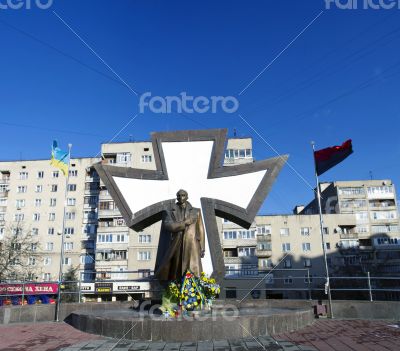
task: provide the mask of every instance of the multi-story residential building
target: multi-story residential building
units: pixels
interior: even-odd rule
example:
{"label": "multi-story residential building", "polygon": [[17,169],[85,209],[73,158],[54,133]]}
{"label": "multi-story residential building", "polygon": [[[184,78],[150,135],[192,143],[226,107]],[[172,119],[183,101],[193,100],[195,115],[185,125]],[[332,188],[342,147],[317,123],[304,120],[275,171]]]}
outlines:
{"label": "multi-story residential building", "polygon": [[[93,255],[95,242],[97,222],[97,196],[92,194],[92,190],[98,187],[98,179],[95,183],[91,166],[97,160],[92,158],[75,158],[71,160],[68,185],[61,171],[51,166],[49,160],[33,160],[0,162],[0,241],[7,237],[7,232],[18,226],[24,234],[29,232],[40,244],[34,249],[36,258],[32,264],[34,268],[28,276],[14,278],[23,279],[51,281],[58,280],[61,246],[61,238],[65,208],[65,224],[64,233],[65,237],[63,271],[67,271],[69,267],[84,269],[94,269]],[[65,189],[67,185],[67,195],[65,198]]]}
{"label": "multi-story residential building", "polygon": [[[23,223],[24,227],[37,237],[41,245],[36,249],[42,259],[36,261],[36,276],[38,280],[57,280],[59,268],[62,220],[65,206],[65,245],[64,272],[69,267],[79,268],[82,272],[82,280],[89,281],[95,278],[106,280],[122,280],[144,278],[152,274],[156,261],[160,231],[160,223],[155,224],[140,232],[135,232],[127,227],[112,198],[91,165],[101,159],[81,158],[71,160],[67,197],[64,202],[65,177],[46,160],[0,162],[0,241],[4,236],[7,226],[17,223]],[[244,296],[252,286],[258,284],[253,292],[272,297],[305,297],[311,288],[323,290],[324,279],[316,279],[325,275],[318,211],[315,200],[306,206],[297,206],[293,214],[268,216],[257,216],[248,230],[219,217],[218,222],[226,269],[228,296]],[[400,251],[400,239],[397,204],[394,186],[390,180],[369,180],[322,183],[323,229],[330,275],[346,274],[346,270],[391,275],[399,273]],[[102,162],[106,164],[154,170],[156,166],[151,142],[106,143],[102,145]],[[252,142],[251,138],[232,138],[227,141],[224,166],[253,162]]]}
{"label": "multi-story residential building", "polygon": [[[400,273],[400,234],[399,219],[395,187],[390,180],[366,180],[362,181],[342,181],[330,182],[321,184],[322,209],[323,213],[340,214],[349,214],[355,218],[355,223],[350,226],[337,226],[336,231],[340,233],[341,240],[337,245],[338,250],[342,253],[342,259],[346,262],[350,261],[366,270],[372,270],[377,274],[389,273]],[[315,199],[300,212],[301,214],[318,213],[317,202]]]}

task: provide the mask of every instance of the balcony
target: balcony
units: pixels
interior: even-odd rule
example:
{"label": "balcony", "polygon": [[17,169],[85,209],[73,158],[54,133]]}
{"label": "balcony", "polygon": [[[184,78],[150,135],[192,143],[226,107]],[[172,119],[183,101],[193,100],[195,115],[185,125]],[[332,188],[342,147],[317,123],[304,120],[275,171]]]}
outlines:
{"label": "balcony", "polygon": [[257,241],[271,241],[272,235],[270,234],[257,234]]}
{"label": "balcony", "polygon": [[344,233],[340,234],[340,239],[357,239],[359,238],[359,234],[356,232],[352,232],[348,233]]}
{"label": "balcony", "polygon": [[256,253],[257,257],[271,257],[272,255],[272,250],[264,249],[256,249]]}
{"label": "balcony", "polygon": [[85,182],[98,182],[100,181],[100,177],[98,175],[96,176],[86,176],[85,178]]}
{"label": "balcony", "polygon": [[121,214],[119,210],[117,209],[99,209],[98,212],[98,217],[110,217],[121,216]]}

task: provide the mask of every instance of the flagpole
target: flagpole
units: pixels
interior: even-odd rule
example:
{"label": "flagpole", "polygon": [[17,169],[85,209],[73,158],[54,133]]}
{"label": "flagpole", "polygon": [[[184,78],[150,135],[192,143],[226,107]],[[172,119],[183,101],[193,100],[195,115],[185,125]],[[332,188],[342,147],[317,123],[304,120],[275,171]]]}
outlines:
{"label": "flagpole", "polygon": [[61,285],[63,273],[64,248],[65,236],[65,222],[67,199],[69,179],[69,172],[71,156],[71,152],[72,144],[68,144],[68,162],[67,173],[65,182],[64,205],[63,218],[61,236],[61,252],[59,269],[58,286],[58,292],[56,310],[56,320],[58,323],[59,319],[59,314],[61,302]]}
{"label": "flagpole", "polygon": [[325,269],[326,277],[325,290],[328,295],[328,299],[330,315],[330,318],[333,318],[332,302],[331,293],[329,274],[329,270],[327,262],[326,247],[323,230],[324,226],[322,211],[321,202],[321,195],[319,179],[315,157],[315,143],[311,142],[313,153],[314,164],[315,172],[316,184],[319,214],[320,226],[320,232],[322,243],[323,252]]}

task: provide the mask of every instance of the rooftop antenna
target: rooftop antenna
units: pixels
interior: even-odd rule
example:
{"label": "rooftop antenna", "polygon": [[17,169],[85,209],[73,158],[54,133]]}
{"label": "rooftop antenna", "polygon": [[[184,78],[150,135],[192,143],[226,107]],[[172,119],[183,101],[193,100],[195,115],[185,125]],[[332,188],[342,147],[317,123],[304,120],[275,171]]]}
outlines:
{"label": "rooftop antenna", "polygon": [[236,139],[237,135],[237,131],[235,127],[234,129],[234,136]]}
{"label": "rooftop antenna", "polygon": [[133,136],[131,133],[129,136],[129,142],[132,142]]}
{"label": "rooftop antenna", "polygon": [[370,177],[370,180],[373,180],[373,173],[370,169],[369,173]]}

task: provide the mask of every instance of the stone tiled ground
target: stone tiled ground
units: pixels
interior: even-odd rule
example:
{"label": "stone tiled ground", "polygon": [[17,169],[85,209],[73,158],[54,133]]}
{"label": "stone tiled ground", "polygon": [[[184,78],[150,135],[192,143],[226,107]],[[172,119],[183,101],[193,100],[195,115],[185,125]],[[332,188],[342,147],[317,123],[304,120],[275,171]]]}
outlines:
{"label": "stone tiled ground", "polygon": [[160,343],[138,342],[122,340],[105,339],[78,331],[64,323],[23,324],[7,326],[0,326],[0,351],[51,351],[55,350],[72,351],[132,351],[145,350],[149,351],[162,350],[188,351],[192,350],[203,351],[209,350],[220,351],[224,350],[241,351],[253,351],[260,350],[277,351],[281,350],[290,351],[300,350],[305,351],[313,351],[317,350],[326,351],[362,351],[366,350],[383,351],[395,351],[400,350],[400,329],[398,324],[384,321],[346,320],[319,320],[314,325],[296,332],[277,335],[273,337],[262,337],[255,339],[251,337],[239,340],[222,340],[210,342],[188,343]]}

